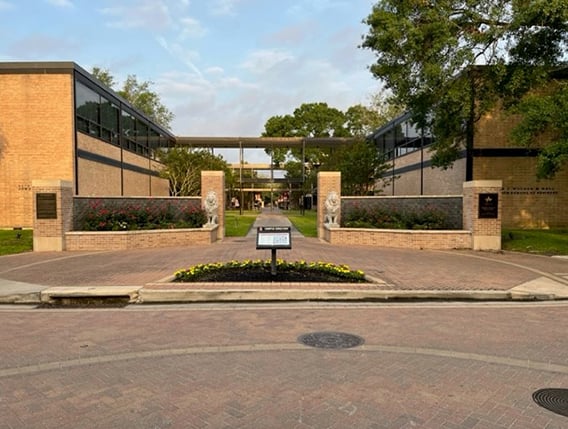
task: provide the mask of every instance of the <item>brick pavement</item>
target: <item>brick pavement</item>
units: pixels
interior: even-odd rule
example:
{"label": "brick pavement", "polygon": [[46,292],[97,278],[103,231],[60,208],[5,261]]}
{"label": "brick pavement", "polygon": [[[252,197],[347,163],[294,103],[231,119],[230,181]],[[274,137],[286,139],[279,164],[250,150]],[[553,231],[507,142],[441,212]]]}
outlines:
{"label": "brick pavement", "polygon": [[[435,251],[357,246],[334,246],[314,238],[304,238],[294,230],[291,250],[278,250],[278,257],[289,260],[324,261],[348,265],[383,281],[381,285],[371,287],[392,290],[508,290],[523,283],[546,276],[561,278],[568,289],[568,279],[559,276],[568,276],[568,260],[514,253],[499,253],[464,251]],[[0,257],[0,280],[54,286],[143,286],[172,275],[176,270],[200,263],[248,259],[270,259],[270,250],[255,250],[254,229],[247,237],[231,238],[206,246],[191,246],[180,248],[146,249],[110,252],[61,252],[31,253]],[[290,224],[285,217],[268,213],[258,218],[256,226],[264,224]]]}
{"label": "brick pavement", "polygon": [[[336,306],[196,307],[136,307],[118,310],[0,310],[0,344],[11,344],[0,351],[0,428],[229,428],[398,428],[511,429],[532,428],[558,429],[568,427],[568,419],[538,407],[531,399],[532,392],[543,387],[568,387],[568,374],[565,326],[566,303],[541,305],[422,305]],[[332,329],[363,336],[365,345],[351,350],[316,350],[295,342],[302,333]]]}

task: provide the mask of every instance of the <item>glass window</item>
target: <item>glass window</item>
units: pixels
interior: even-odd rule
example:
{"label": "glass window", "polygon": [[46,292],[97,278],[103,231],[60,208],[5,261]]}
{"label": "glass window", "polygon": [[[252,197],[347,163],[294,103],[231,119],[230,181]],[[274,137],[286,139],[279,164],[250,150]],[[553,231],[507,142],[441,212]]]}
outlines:
{"label": "glass window", "polygon": [[118,129],[119,107],[103,97],[101,97],[101,124],[102,128],[101,133],[101,137],[107,141],[118,144]]}
{"label": "glass window", "polygon": [[137,133],[136,134],[136,140],[138,144],[143,146],[147,146],[148,140],[148,134],[149,128],[146,122],[142,121],[144,120],[137,119],[136,124]]}
{"label": "glass window", "polygon": [[98,137],[100,133],[99,121],[100,117],[100,98],[99,94],[77,81],[76,86],[76,115],[78,119],[77,126],[79,130]]}

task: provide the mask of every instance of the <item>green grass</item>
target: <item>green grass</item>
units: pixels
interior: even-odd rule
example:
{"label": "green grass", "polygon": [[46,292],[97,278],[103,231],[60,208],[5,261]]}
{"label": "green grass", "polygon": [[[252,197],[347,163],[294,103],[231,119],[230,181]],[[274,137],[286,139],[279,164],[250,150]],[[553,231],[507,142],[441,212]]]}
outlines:
{"label": "green grass", "polygon": [[299,232],[306,237],[317,237],[317,210],[306,210],[303,215],[299,210],[290,210],[281,212],[287,217]]}
{"label": "green grass", "polygon": [[254,222],[259,213],[258,211],[243,211],[242,216],[238,210],[227,210],[225,213],[225,235],[228,237],[243,237],[247,234]]}
{"label": "green grass", "polygon": [[[33,230],[0,230],[0,255],[5,255],[32,251],[33,247]],[[18,238],[18,234],[20,234],[20,238]]]}
{"label": "green grass", "polygon": [[568,255],[568,229],[533,230],[503,229],[502,234],[502,249],[506,250],[547,255]]}

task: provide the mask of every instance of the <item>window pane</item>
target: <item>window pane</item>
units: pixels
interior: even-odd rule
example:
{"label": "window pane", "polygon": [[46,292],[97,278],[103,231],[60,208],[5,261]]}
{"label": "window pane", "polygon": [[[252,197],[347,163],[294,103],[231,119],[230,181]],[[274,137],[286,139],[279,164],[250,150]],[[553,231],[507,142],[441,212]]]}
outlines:
{"label": "window pane", "polygon": [[100,99],[99,95],[79,82],[76,82],[76,109],[77,115],[92,122],[99,123],[99,117]]}

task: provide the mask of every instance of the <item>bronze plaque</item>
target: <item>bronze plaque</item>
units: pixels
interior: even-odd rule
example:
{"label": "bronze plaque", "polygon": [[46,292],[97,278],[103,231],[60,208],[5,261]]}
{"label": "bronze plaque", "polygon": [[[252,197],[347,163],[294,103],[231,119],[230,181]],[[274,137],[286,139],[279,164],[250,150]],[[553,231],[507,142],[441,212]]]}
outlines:
{"label": "bronze plaque", "polygon": [[498,219],[498,193],[479,193],[479,201],[478,218],[493,219]]}
{"label": "bronze plaque", "polygon": [[56,193],[36,193],[36,219],[57,219],[57,212]]}

